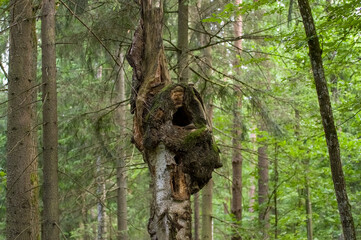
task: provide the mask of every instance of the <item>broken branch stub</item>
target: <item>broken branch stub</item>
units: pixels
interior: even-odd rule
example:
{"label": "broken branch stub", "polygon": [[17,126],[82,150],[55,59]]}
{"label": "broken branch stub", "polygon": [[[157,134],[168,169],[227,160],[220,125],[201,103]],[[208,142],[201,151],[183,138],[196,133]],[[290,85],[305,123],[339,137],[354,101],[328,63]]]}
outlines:
{"label": "broken branch stub", "polygon": [[[144,151],[147,160],[147,152],[152,151],[162,142],[168,150],[174,154],[174,164],[173,179],[179,179],[172,183],[173,197],[180,200],[190,194],[197,193],[210,180],[213,170],[222,166],[219,157],[219,150],[215,143],[213,138],[210,124],[207,118],[203,103],[199,94],[193,87],[183,84],[170,84],[161,90],[156,96],[151,104],[150,109],[143,122],[144,130],[143,143]],[[183,183],[189,186],[184,186],[188,193],[181,187]],[[188,177],[180,176],[180,172],[188,175]]]}

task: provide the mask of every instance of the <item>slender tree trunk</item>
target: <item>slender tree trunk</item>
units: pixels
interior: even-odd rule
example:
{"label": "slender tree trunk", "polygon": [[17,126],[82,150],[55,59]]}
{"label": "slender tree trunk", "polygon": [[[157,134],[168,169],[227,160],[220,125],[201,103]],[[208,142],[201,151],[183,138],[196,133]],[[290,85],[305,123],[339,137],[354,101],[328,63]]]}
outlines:
{"label": "slender tree trunk", "polygon": [[90,240],[88,232],[89,234],[87,223],[88,225],[88,212],[86,200],[86,195],[84,192],[81,196],[81,207],[82,205],[81,214],[81,223],[83,228],[82,229],[82,239],[80,240]]}
{"label": "slender tree trunk", "polygon": [[212,206],[213,186],[213,180],[210,180],[207,185],[203,188],[202,193],[202,228],[201,239],[204,240],[212,240],[213,238],[213,229],[212,210]]}
{"label": "slender tree trunk", "polygon": [[356,239],[355,227],[349,202],[346,190],[346,184],[342,167],[340,151],[336,128],[334,122],[331,103],[326,80],[325,78],[322,58],[322,54],[310,6],[308,0],[298,0],[300,10],[308,42],[310,59],[319,102],[321,116],[328,148],[333,182],[338,205],[338,208],[341,220],[344,236],[346,240],[352,240]]}
{"label": "slender tree trunk", "polygon": [[[303,196],[305,199],[306,222],[307,236],[307,240],[312,240],[313,238],[312,214],[312,205],[310,193],[309,179],[308,174],[309,176],[309,159],[305,159],[304,161],[303,159],[304,171],[304,175],[305,183]],[[298,109],[296,109],[295,112],[296,125],[295,128],[295,134],[299,142],[300,134],[301,131],[299,121],[300,123],[300,113]]]}
{"label": "slender tree trunk", "polygon": [[[233,109],[233,135],[232,144],[233,148],[232,153],[232,193],[231,212],[234,217],[236,222],[235,226],[235,230],[232,236],[232,240],[240,240],[241,236],[239,233],[238,226],[241,225],[242,217],[242,168],[243,160],[241,150],[241,144],[240,139],[242,132],[241,122],[242,100],[242,94],[235,88],[236,99]],[[236,38],[242,36],[242,17],[243,16],[239,15],[236,20],[234,24],[234,34]],[[237,40],[235,44],[239,56],[242,52],[242,40]],[[238,76],[241,74],[240,69],[241,68],[237,68],[236,72]],[[236,0],[236,4],[238,5],[242,3],[242,0]],[[237,60],[235,65],[239,64]]]}
{"label": "slender tree trunk", "polygon": [[277,191],[279,179],[278,165],[277,150],[277,143],[275,146],[275,150],[274,169],[274,199],[273,197],[274,203],[274,212],[275,222],[274,231],[275,239],[278,239],[278,223],[279,219],[278,214],[278,193]]}
{"label": "slender tree trunk", "polygon": [[[206,239],[212,240],[213,238],[213,215],[212,217],[213,211],[213,181],[212,178],[204,188],[203,187],[202,194],[202,230],[201,239],[204,240],[208,240]],[[208,75],[211,72],[209,67],[211,64],[211,49],[209,48],[204,49],[205,61],[208,66],[205,66],[204,72]],[[211,102],[207,107],[208,111],[208,118],[210,122],[212,122],[213,114],[213,107]]]}
{"label": "slender tree trunk", "polygon": [[[249,212],[252,213],[254,212],[254,207],[256,192],[255,180],[254,176],[250,176],[250,181],[249,198],[250,199],[249,206]],[[251,133],[250,139],[251,137],[251,143],[253,147],[253,151],[256,152],[256,135],[255,133]],[[253,161],[251,161],[250,166],[251,172],[254,168],[255,170],[255,166],[253,162]],[[251,159],[253,160],[253,158]],[[254,162],[256,162],[255,160]]]}
{"label": "slender tree trunk", "polygon": [[[96,238],[97,240],[101,240],[106,239],[105,234],[106,234],[106,230],[105,229],[106,223],[105,208],[106,190],[104,172],[104,167],[100,156],[99,156],[96,161],[96,173],[97,195],[98,199],[97,204],[97,233]],[[96,130],[98,136],[98,140],[101,142],[101,138],[100,127],[101,129],[100,123],[100,119],[97,123]],[[103,71],[103,69],[101,65],[98,69],[97,73],[97,77],[98,79],[102,79]]]}
{"label": "slender tree trunk", "polygon": [[38,192],[38,187],[36,137],[35,125],[36,119],[34,101],[36,98],[36,57],[37,53],[36,49],[37,45],[35,30],[35,15],[33,11],[34,7],[31,0],[13,0],[9,2],[10,10],[10,18],[9,22],[10,28],[9,68],[8,77],[8,109],[7,132],[7,182],[6,205],[6,235],[7,239],[27,240],[39,238]]}
{"label": "slender tree trunk", "polygon": [[199,240],[199,236],[200,222],[200,217],[199,200],[199,193],[198,191],[195,195],[194,193],[194,210],[193,208],[194,216],[194,240]]}
{"label": "slender tree trunk", "polygon": [[241,116],[240,114],[242,101],[237,94],[236,104],[234,104],[233,115],[233,132],[232,147],[233,145],[232,154],[232,191],[231,212],[236,220],[235,226],[235,230],[232,236],[232,240],[240,240],[241,237],[237,228],[241,225],[242,215],[242,168],[243,160],[241,152],[241,145],[240,141],[241,131]]}
{"label": "slender tree trunk", "polygon": [[54,240],[59,239],[59,217],[58,194],[58,137],[57,114],[57,98],[56,75],[56,63],[55,40],[55,0],[43,0],[42,11],[42,23],[41,27],[42,47],[42,69],[43,91],[43,175],[43,203],[44,205],[42,222],[42,239],[47,240]]}
{"label": "slender tree trunk", "polygon": [[[126,142],[121,140],[118,153],[120,156],[117,161],[117,188],[118,186],[117,195],[117,230],[118,228],[117,239],[120,240],[128,240],[127,227],[127,186],[126,163]],[[125,82],[123,64],[123,55],[119,49],[118,59],[119,61],[117,67],[117,76],[115,86],[116,102],[122,102],[126,100],[125,91]],[[122,103],[117,109],[115,113],[115,121],[119,128],[121,138],[125,139],[126,131],[126,120],[125,116],[126,110],[126,105]]]}
{"label": "slender tree trunk", "polygon": [[[213,239],[213,221],[212,217],[213,207],[213,182],[212,180],[203,188],[202,193],[202,226],[201,239]],[[212,71],[211,72],[212,59],[211,48],[206,48],[203,50],[204,60],[201,65],[202,71],[207,78],[211,77]],[[212,122],[213,114],[213,110],[212,101],[211,98],[207,104],[208,115],[207,117],[210,123]],[[205,45],[207,41],[206,39],[206,35],[203,34],[200,36],[201,44]]]}
{"label": "slender tree trunk", "polygon": [[[306,214],[307,232],[307,239],[309,240],[313,240],[313,235],[312,216],[312,206],[310,190],[309,183],[309,179],[307,175],[305,175],[305,194],[306,204],[305,206],[306,210]],[[308,170],[305,171],[308,172]],[[307,164],[308,166],[308,163]]]}
{"label": "slender tree trunk", "polygon": [[[262,144],[258,149],[258,176],[259,174],[258,183],[258,194],[259,214],[259,218],[260,226],[262,231],[263,239],[268,239],[269,237],[268,233],[269,227],[269,209],[268,205],[269,185],[269,162],[267,152],[267,146]],[[263,122],[259,130],[264,130]],[[262,138],[262,136],[257,136],[258,138]]]}
{"label": "slender tree trunk", "polygon": [[106,192],[104,178],[104,173],[102,164],[101,159],[101,157],[98,157],[96,162],[97,176],[96,180],[97,182],[97,194],[98,198],[97,207],[97,224],[98,222],[97,231],[97,235],[96,240],[101,240],[106,239],[105,236],[105,211],[104,207],[106,196]]}
{"label": "slender tree trunk", "polygon": [[189,9],[188,4],[188,0],[178,0],[178,76],[179,82],[187,83],[188,81],[189,76],[188,59],[188,15]]}

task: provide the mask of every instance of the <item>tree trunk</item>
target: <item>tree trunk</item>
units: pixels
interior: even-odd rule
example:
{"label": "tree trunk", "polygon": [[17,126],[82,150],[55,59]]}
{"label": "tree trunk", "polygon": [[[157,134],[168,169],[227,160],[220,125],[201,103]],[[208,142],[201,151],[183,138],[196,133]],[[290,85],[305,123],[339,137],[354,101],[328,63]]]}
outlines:
{"label": "tree trunk", "polygon": [[213,169],[221,166],[219,159],[219,151],[213,141],[211,127],[207,121],[203,103],[198,92],[193,87],[182,84],[170,84],[170,79],[167,68],[162,41],[163,11],[163,1],[141,0],[142,12],[140,24],[135,33],[132,45],[127,55],[127,59],[133,68],[132,94],[131,103],[134,114],[133,135],[133,142],[142,153],[150,171],[153,188],[153,200],[151,206],[151,214],[148,226],[148,231],[152,239],[166,240],[171,239],[191,239],[191,216],[190,195],[196,193],[210,180]]}
{"label": "tree trunk", "polygon": [[88,224],[88,211],[86,199],[86,195],[85,193],[82,193],[81,197],[80,195],[81,201],[81,224],[83,228],[81,228],[82,238],[81,240],[88,240],[90,239],[89,235]]}
{"label": "tree trunk", "polygon": [[97,186],[97,194],[98,198],[97,207],[97,224],[98,222],[97,229],[97,235],[96,240],[101,240],[106,239],[105,236],[105,205],[104,207],[106,196],[106,192],[104,176],[103,165],[102,167],[101,157],[98,157],[96,163],[96,168],[97,174],[96,178]]}
{"label": "tree trunk", "polygon": [[[101,240],[106,239],[105,234],[106,233],[105,226],[106,226],[105,221],[105,211],[106,189],[105,180],[104,173],[105,175],[104,168],[100,155],[96,161],[96,173],[97,195],[97,231],[96,240]],[[101,119],[100,117],[96,124],[96,132],[98,139],[98,140],[104,148],[103,142],[100,131],[101,129]],[[97,73],[97,77],[98,79],[102,79],[103,71],[103,69],[101,65],[98,69]],[[103,152],[106,152],[105,148]]]}
{"label": "tree trunk", "polygon": [[[277,150],[277,142],[275,145],[275,150],[274,169],[274,198],[273,196],[274,204],[274,219],[275,217],[274,231],[275,239],[278,239],[278,223],[279,219],[278,214],[278,195],[277,191],[279,179],[278,165]],[[266,236],[268,235],[263,235]]]}
{"label": "tree trunk", "polygon": [[213,186],[213,180],[210,180],[207,185],[203,188],[202,193],[202,230],[201,239],[204,240],[212,240],[213,238],[213,229],[212,210],[212,206]]}
{"label": "tree trunk", "polygon": [[[255,212],[254,211],[255,198],[256,194],[255,178],[252,174],[250,177],[250,181],[249,198],[249,212],[251,213]],[[256,135],[255,133],[251,133],[250,137],[252,146],[253,146],[253,151],[256,152]],[[255,170],[255,164],[252,162],[256,162],[256,160],[252,159],[250,162],[250,168],[252,172],[253,170],[254,168]],[[253,216],[252,217],[253,219]]]}
{"label": "tree trunk", "polygon": [[[267,146],[261,143],[263,145],[258,148],[258,173],[259,177],[258,182],[258,194],[259,214],[259,218],[260,226],[262,231],[263,239],[268,239],[269,237],[268,233],[269,227],[269,209],[268,205],[269,185],[269,162],[267,152]],[[260,130],[264,130],[263,124],[262,122]],[[262,138],[262,136],[257,136],[258,138]]]}
{"label": "tree trunk", "polygon": [[[306,202],[305,200],[306,206],[305,204],[306,214],[307,233],[307,240],[313,240],[313,235],[312,216],[312,205],[310,193],[309,180],[307,174],[305,177],[305,196]],[[307,169],[306,172],[308,172]]]}
{"label": "tree trunk", "polygon": [[329,154],[333,182],[338,205],[338,208],[341,220],[344,235],[346,240],[352,240],[356,239],[355,227],[349,202],[346,190],[346,184],[342,167],[340,151],[336,128],[334,122],[331,103],[326,80],[325,78],[322,58],[322,54],[310,6],[308,0],[298,0],[300,10],[309,46],[309,53],[312,69],[317,92],[320,109],[320,112]]}
{"label": "tree trunk", "polygon": [[188,59],[188,14],[189,10],[188,5],[188,0],[178,0],[178,56],[178,76],[179,82],[183,83],[187,83],[188,81],[189,76]]}
{"label": "tree trunk", "polygon": [[43,184],[43,203],[44,205],[42,221],[42,239],[47,240],[59,239],[59,217],[58,194],[58,137],[57,114],[57,98],[56,75],[56,63],[55,40],[55,0],[44,0],[42,7],[42,23],[41,27],[42,47],[42,62],[43,100]]}
{"label": "tree trunk", "polygon": [[195,196],[193,197],[194,201],[194,210],[193,208],[194,216],[194,240],[199,240],[199,236],[200,222],[200,217],[199,200],[199,192],[193,195]]}
{"label": "tree trunk", "polygon": [[[206,239],[212,240],[213,238],[213,201],[212,203],[213,197],[213,180],[210,180],[207,185],[203,188],[202,193],[202,230],[201,239],[204,240],[208,240]],[[205,51],[205,55],[206,61],[210,66],[211,62],[211,55],[210,48],[206,48]],[[211,123],[213,116],[213,109],[212,104],[208,104],[208,118]],[[210,72],[208,67],[207,65],[205,72]]]}
{"label": "tree trunk", "polygon": [[243,161],[241,151],[241,145],[240,141],[241,131],[241,121],[240,123],[241,118],[240,113],[242,104],[241,100],[237,94],[236,104],[234,104],[233,115],[233,131],[232,148],[233,146],[232,153],[232,191],[231,212],[235,221],[235,230],[232,236],[232,240],[240,240],[241,237],[237,228],[241,225],[242,215],[242,165]]}
{"label": "tree trunk", "polygon": [[35,15],[33,11],[34,6],[30,0],[13,0],[9,2],[10,10],[10,18],[9,22],[10,28],[9,68],[8,77],[8,109],[7,132],[7,183],[6,206],[6,235],[7,239],[11,239],[26,240],[39,238],[38,193],[38,187],[36,137],[35,125],[36,117],[34,103],[36,95],[36,50],[37,44],[35,30]]}
{"label": "tree trunk", "polygon": [[[308,174],[309,176],[309,159],[304,159],[303,162],[304,170],[303,174],[304,174],[305,185],[304,188],[304,192],[303,196],[305,200],[306,221],[307,238],[308,240],[312,240],[313,238],[312,214],[312,205],[310,193],[309,179]],[[301,133],[300,124],[300,111],[297,109],[295,109],[295,120],[296,118],[295,134],[298,142],[299,140],[300,142],[300,131]]]}
{"label": "tree trunk", "polygon": [[[236,98],[233,109],[233,130],[232,147],[233,145],[232,154],[232,193],[231,212],[235,220],[235,230],[232,235],[232,240],[238,240],[242,239],[237,228],[241,225],[242,217],[242,166],[243,160],[241,150],[241,142],[240,138],[242,133],[241,128],[242,95],[236,88],[235,91]],[[236,38],[242,36],[242,17],[243,16],[239,15],[236,20],[234,24],[234,34]],[[235,43],[237,54],[241,56],[242,50],[242,40],[237,40]],[[236,71],[237,75],[241,75],[240,68],[237,68]],[[243,2],[240,0],[236,0],[237,6]],[[238,65],[238,61],[235,61],[236,65]]]}
{"label": "tree trunk", "polygon": [[[213,218],[212,220],[213,204],[212,202],[213,198],[213,182],[212,180],[203,188],[202,192],[202,226],[201,239],[213,239]],[[201,64],[201,70],[207,78],[210,78],[212,71],[211,72],[212,59],[211,48],[207,48],[203,49],[204,60]],[[207,117],[211,126],[213,115],[213,111],[212,100],[211,98],[207,104],[207,108],[208,112]],[[201,44],[204,45],[207,43],[207,35],[203,34],[200,37]]]}
{"label": "tree trunk", "polygon": [[[123,139],[120,144],[118,153],[120,156],[117,161],[117,221],[117,240],[128,240],[127,225],[127,186],[126,163],[126,143]],[[118,59],[119,61],[117,67],[117,76],[115,86],[115,95],[116,93],[115,101],[119,103],[126,100],[125,91],[125,84],[123,64],[123,55],[119,49]],[[115,121],[119,128],[121,138],[125,139],[126,131],[126,120],[125,116],[126,110],[126,105],[122,104],[116,109],[115,116]]]}

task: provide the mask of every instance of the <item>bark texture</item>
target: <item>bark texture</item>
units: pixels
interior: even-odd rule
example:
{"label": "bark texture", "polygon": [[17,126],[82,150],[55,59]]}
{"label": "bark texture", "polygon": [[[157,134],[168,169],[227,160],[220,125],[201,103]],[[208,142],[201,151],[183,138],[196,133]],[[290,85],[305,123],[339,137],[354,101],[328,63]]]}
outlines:
{"label": "bark texture", "polygon": [[42,11],[42,23],[41,27],[42,49],[42,72],[43,90],[42,95],[43,105],[43,180],[43,195],[42,195],[44,207],[43,212],[42,235],[42,239],[47,240],[54,240],[59,239],[59,217],[58,194],[58,137],[57,114],[57,98],[56,75],[55,29],[55,0],[43,0]]}
{"label": "bark texture", "polygon": [[153,198],[148,229],[151,239],[165,240],[170,239],[191,239],[191,214],[190,195],[197,192],[210,180],[213,169],[221,166],[219,159],[219,151],[213,140],[210,126],[206,116],[202,100],[197,92],[193,87],[183,84],[171,84],[163,49],[162,38],[163,1],[142,0],[142,12],[140,24],[134,35],[133,43],[127,55],[128,61],[133,68],[132,112],[134,112],[133,141],[138,149],[142,152],[151,174],[153,189]]}
{"label": "bark texture", "polygon": [[343,230],[344,236],[346,240],[352,240],[356,239],[354,223],[346,189],[346,184],[342,167],[338,137],[333,117],[332,108],[326,80],[325,78],[323,65],[322,54],[310,6],[308,0],[298,0],[300,10],[309,46],[309,53],[318,99],[325,136],[328,148],[331,170],[337,202]]}
{"label": "bark texture", "polygon": [[6,221],[6,235],[7,239],[27,240],[39,238],[38,194],[37,155],[36,146],[34,101],[36,92],[36,50],[35,19],[33,11],[34,7],[31,0],[13,0],[9,2],[10,10],[9,20],[10,32],[10,37],[8,85],[8,108],[7,131],[7,160],[6,164],[7,170]]}

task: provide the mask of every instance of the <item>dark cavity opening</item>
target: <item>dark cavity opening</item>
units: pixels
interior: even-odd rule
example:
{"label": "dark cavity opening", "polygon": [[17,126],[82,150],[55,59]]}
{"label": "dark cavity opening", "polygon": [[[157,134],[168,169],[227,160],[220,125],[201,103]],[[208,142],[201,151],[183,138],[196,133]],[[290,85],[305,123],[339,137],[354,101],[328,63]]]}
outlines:
{"label": "dark cavity opening", "polygon": [[180,107],[173,115],[173,119],[172,121],[173,125],[179,126],[183,127],[188,125],[192,123],[192,119],[193,120],[191,115],[184,107]]}
{"label": "dark cavity opening", "polygon": [[173,175],[171,180],[172,184],[173,192],[176,193],[179,191],[179,186],[178,182],[176,178],[178,176],[174,175]]}
{"label": "dark cavity opening", "polygon": [[175,155],[174,159],[177,165],[179,165],[181,162],[181,156],[177,155]]}

